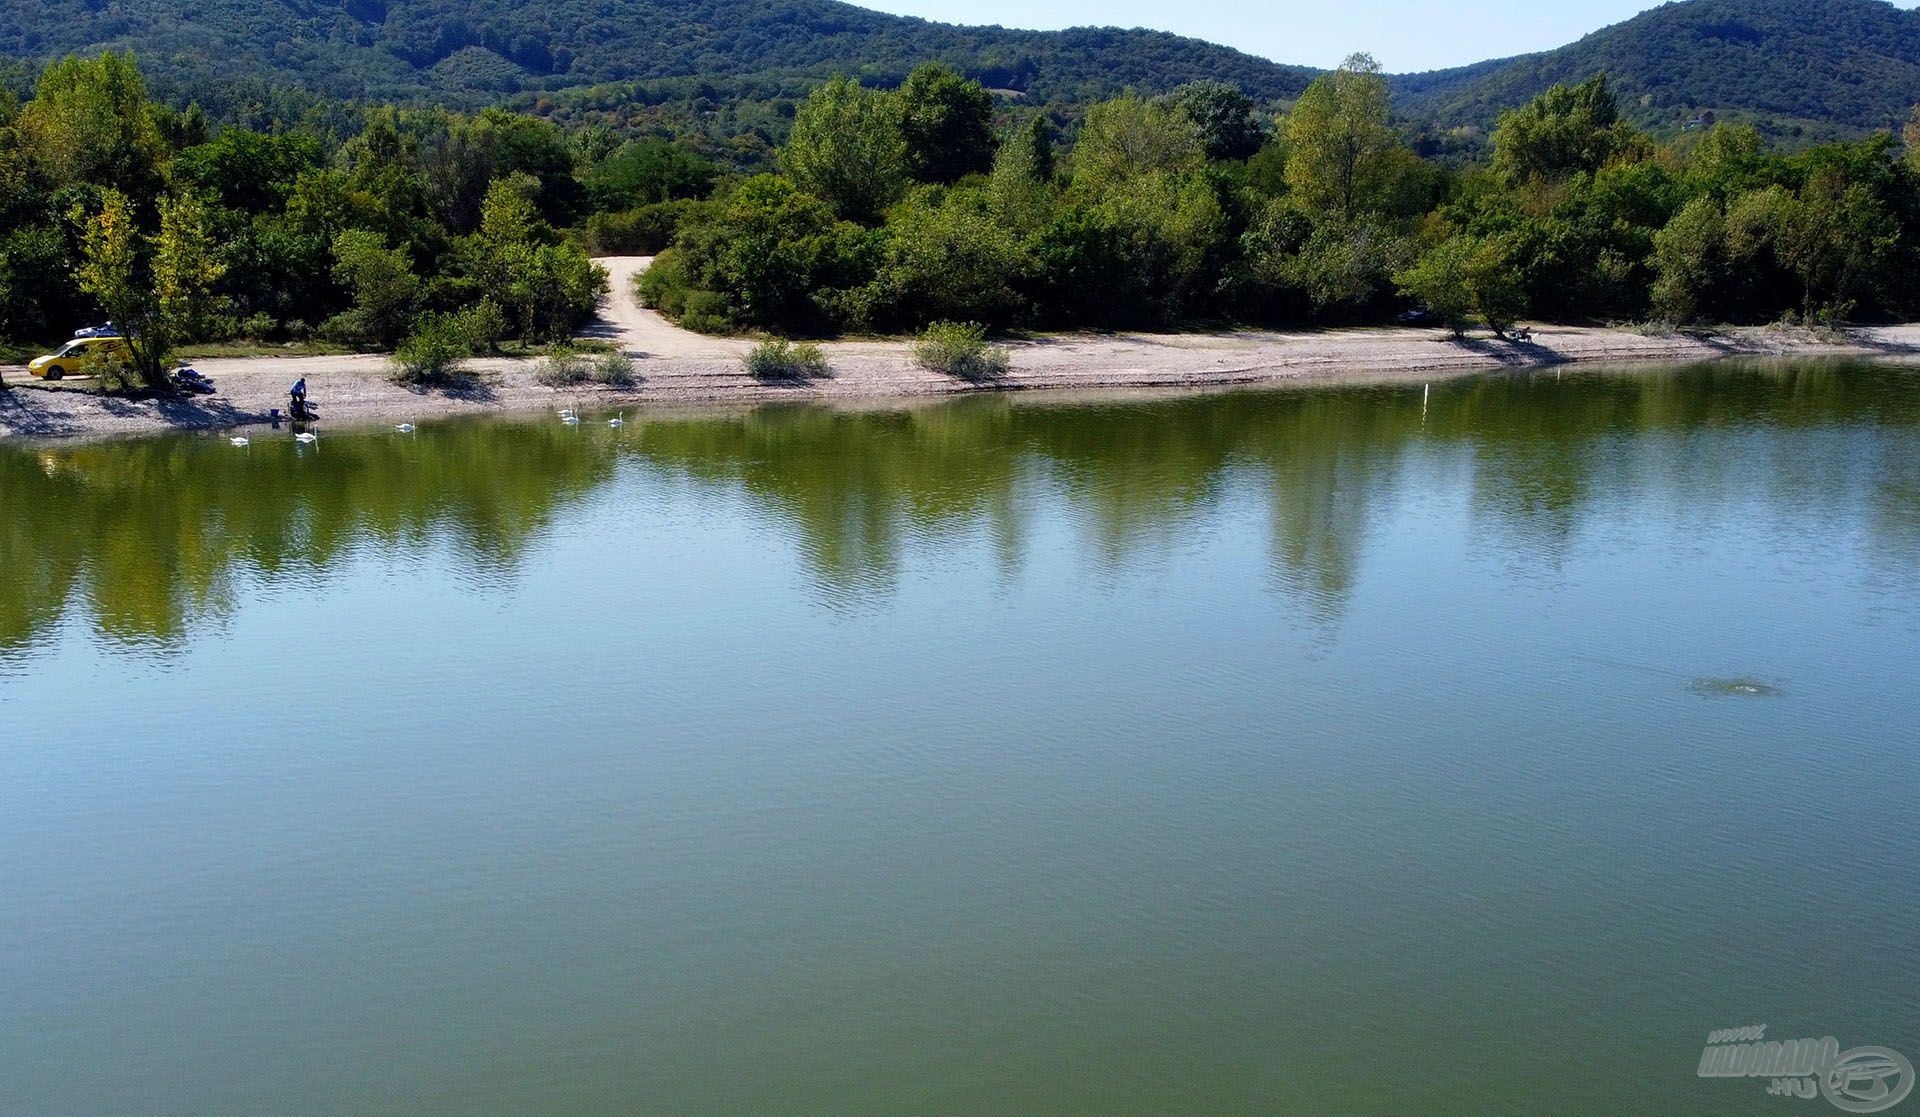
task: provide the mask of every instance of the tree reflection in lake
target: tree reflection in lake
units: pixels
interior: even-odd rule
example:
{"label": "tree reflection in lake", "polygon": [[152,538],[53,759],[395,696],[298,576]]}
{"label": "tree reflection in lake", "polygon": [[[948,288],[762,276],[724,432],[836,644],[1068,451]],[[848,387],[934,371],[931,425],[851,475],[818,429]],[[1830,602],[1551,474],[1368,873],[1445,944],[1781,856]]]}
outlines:
{"label": "tree reflection in lake", "polygon": [[1480,542],[1514,564],[1553,568],[1594,510],[1629,503],[1687,526],[1731,514],[1768,516],[1815,553],[1826,541],[1858,535],[1889,577],[1906,578],[1920,546],[1920,378],[1907,368],[1838,363],[1759,363],[1659,371],[1538,373],[1381,388],[1313,388],[1137,400],[1069,400],[981,395],[938,403],[846,409],[783,405],[739,413],[645,417],[617,434],[519,420],[428,425],[412,437],[343,433],[312,449],[262,438],[245,451],[201,435],[79,445],[0,446],[1,653],[31,644],[71,616],[114,644],[164,647],[231,609],[239,577],[289,589],[312,589],[341,559],[374,549],[388,561],[449,561],[481,585],[509,584],[529,547],[577,500],[600,489],[659,477],[747,494],[759,512],[788,526],[823,602],[845,608],[885,598],[914,552],[935,553],[977,533],[1009,577],[1028,554],[1031,500],[1046,493],[1065,504],[1094,569],[1109,575],[1205,535],[1255,502],[1265,507],[1275,588],[1321,618],[1337,618],[1357,576],[1379,510],[1464,477]]}

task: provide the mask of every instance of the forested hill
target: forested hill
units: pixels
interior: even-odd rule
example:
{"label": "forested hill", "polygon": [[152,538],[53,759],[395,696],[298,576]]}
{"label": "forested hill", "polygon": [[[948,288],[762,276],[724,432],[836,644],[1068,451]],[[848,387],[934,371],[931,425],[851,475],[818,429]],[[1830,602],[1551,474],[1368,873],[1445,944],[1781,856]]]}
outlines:
{"label": "forested hill", "polygon": [[1847,136],[1900,125],[1920,98],[1920,14],[1880,0],[1690,0],[1664,5],[1557,50],[1464,68],[1395,78],[1398,109],[1409,115],[1446,124],[1490,125],[1501,111],[1525,103],[1556,83],[1576,83],[1599,71],[1609,74],[1627,115],[1642,126],[1666,131],[1702,117],[1755,122],[1782,139],[1805,141]]}
{"label": "forested hill", "polygon": [[[1165,32],[1090,28],[1045,32],[956,26],[885,14],[830,0],[122,0],[33,0],[0,4],[0,58],[18,62],[14,86],[48,60],[110,48],[137,50],[151,88],[176,103],[239,85],[246,101],[289,86],[328,98],[437,102],[460,107],[529,102],[541,94],[595,86],[611,92],[651,82],[660,96],[738,103],[793,98],[827,75],[842,71],[873,85],[892,86],[920,63],[938,60],[992,88],[1018,90],[1037,100],[1092,101],[1128,88],[1156,94],[1202,78],[1228,81],[1262,102],[1291,101],[1315,73]],[[1699,118],[1751,121],[1791,146],[1897,126],[1920,99],[1920,14],[1881,0],[1686,0],[1665,5],[1554,51],[1391,79],[1399,116],[1446,126],[1491,127],[1500,112],[1526,103],[1555,83],[1574,84],[1602,70],[1610,75],[1629,119],[1658,133]]]}
{"label": "forested hill", "polygon": [[0,5],[0,55],[33,64],[105,48],[137,50],[150,82],[158,90],[192,89],[235,78],[262,77],[336,97],[488,104],[516,94],[648,79],[846,72],[878,84],[895,84],[920,62],[942,61],[991,87],[1026,91],[1038,97],[1097,98],[1131,87],[1158,93],[1204,77],[1232,82],[1261,100],[1291,99],[1313,78],[1310,69],[1284,66],[1213,44],[1156,31],[1099,29],[1040,32],[948,25],[876,12],[827,0],[120,0],[21,0]]}

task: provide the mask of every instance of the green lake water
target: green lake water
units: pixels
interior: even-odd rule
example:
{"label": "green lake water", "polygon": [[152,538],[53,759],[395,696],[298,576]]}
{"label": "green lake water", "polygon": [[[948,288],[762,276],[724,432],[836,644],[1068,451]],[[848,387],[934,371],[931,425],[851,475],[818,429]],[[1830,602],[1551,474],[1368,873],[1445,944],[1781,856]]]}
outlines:
{"label": "green lake water", "polygon": [[1823,1114],[1828,1102],[1766,1096],[1766,1080],[1697,1077],[1708,1031],[1743,1026],[1920,1053],[1920,369],[1819,362],[1505,376],[1410,386],[1253,392],[1144,401],[977,397],[917,407],[629,416],[624,428],[534,418],[328,434],[310,446],[259,428],[245,449],[216,434],[0,450],[0,1114]]}

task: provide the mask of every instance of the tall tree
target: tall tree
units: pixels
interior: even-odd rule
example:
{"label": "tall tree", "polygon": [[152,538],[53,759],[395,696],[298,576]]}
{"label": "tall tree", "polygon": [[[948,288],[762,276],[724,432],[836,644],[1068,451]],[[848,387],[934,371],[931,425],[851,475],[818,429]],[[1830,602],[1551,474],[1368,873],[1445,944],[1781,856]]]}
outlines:
{"label": "tall tree", "polygon": [[1461,336],[1469,315],[1478,314],[1495,333],[1503,337],[1517,316],[1524,297],[1510,247],[1499,238],[1456,235],[1429,251],[1412,267],[1395,278],[1404,293],[1428,306],[1446,321],[1455,337]]}
{"label": "tall tree", "polygon": [[1198,168],[1205,159],[1199,132],[1187,114],[1166,104],[1144,100],[1130,93],[1090,107],[1073,159],[1073,175],[1076,186],[1097,193],[1154,172],[1178,173]]}
{"label": "tall tree", "polygon": [[357,342],[389,347],[400,341],[412,319],[421,283],[403,249],[388,248],[378,233],[353,228],[339,233],[332,242],[333,278],[352,293],[353,307],[327,323],[327,333]]}
{"label": "tall tree", "polygon": [[780,162],[789,177],[802,189],[827,201],[845,219],[872,223],[905,190],[907,149],[895,100],[839,75],[815,89],[798,109],[789,145],[781,152]]}
{"label": "tall tree", "polygon": [[131,369],[138,384],[151,390],[166,390],[165,366],[175,344],[201,326],[211,308],[213,287],[225,270],[215,258],[204,205],[190,195],[159,199],[159,232],[144,238],[135,225],[132,202],[123,194],[110,188],[102,190],[97,214],[77,205],[70,215],[79,231],[81,257],[74,271],[80,290],[92,297],[120,328],[129,350]]}
{"label": "tall tree", "polygon": [[952,183],[968,175],[988,171],[994,154],[992,127],[993,99],[978,82],[966,79],[944,66],[929,64],[916,68],[896,93],[906,149],[906,174],[922,183]]}
{"label": "tall tree", "polygon": [[1494,169],[1510,182],[1557,181],[1579,173],[1594,173],[1609,162],[1644,145],[1634,130],[1620,121],[1618,103],[1603,72],[1572,88],[1558,83],[1524,107],[1503,113],[1492,135]]}
{"label": "tall tree", "polygon": [[1248,158],[1259,151],[1265,141],[1265,133],[1254,115],[1254,102],[1238,87],[1221,81],[1205,80],[1180,87],[1170,95],[1171,102],[1191,119],[1197,128],[1208,158],[1218,160],[1239,160]]}
{"label": "tall tree", "polygon": [[1385,205],[1392,191],[1396,171],[1402,164],[1402,142],[1389,122],[1390,95],[1378,63],[1370,55],[1358,54],[1349,57],[1338,69],[1315,80],[1302,95],[1287,120],[1287,182],[1296,200],[1310,211],[1330,211],[1346,222]]}
{"label": "tall tree", "polygon": [[17,126],[37,161],[55,185],[88,184],[110,187],[142,196],[158,186],[160,165],[167,159],[167,149],[148,102],[144,83],[134,55],[108,51],[93,59],[68,58],[47,68],[37,83],[33,99],[20,110]]}
{"label": "tall tree", "polygon": [[1022,231],[1031,231],[1050,220],[1054,193],[1052,178],[1052,149],[1044,118],[1036,117],[1030,125],[1011,136],[1000,146],[988,184],[988,194],[997,215],[1011,226]]}

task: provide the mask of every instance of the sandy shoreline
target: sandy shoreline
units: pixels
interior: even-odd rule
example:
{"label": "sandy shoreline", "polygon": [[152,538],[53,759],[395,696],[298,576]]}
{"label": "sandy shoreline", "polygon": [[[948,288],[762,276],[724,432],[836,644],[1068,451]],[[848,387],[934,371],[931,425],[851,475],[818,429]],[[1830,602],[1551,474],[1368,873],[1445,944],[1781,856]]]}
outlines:
{"label": "sandy shoreline", "polygon": [[127,401],[70,390],[41,390],[19,365],[0,369],[11,391],[0,391],[0,437],[57,438],[129,435],[174,429],[223,428],[265,422],[272,407],[285,408],[288,385],[304,376],[325,424],[342,426],[573,406],[586,410],[614,410],[664,404],[925,397],[974,391],[1226,387],[1283,383],[1378,382],[1581,363],[1681,363],[1731,357],[1920,355],[1920,325],[1854,329],[1835,338],[1788,330],[1744,329],[1703,337],[1576,327],[1536,327],[1531,343],[1509,343],[1478,335],[1458,342],[1435,330],[1378,328],[1303,332],[1238,331],[1226,333],[1077,335],[1012,343],[1010,374],[984,385],[932,373],[913,365],[907,343],[859,341],[826,344],[832,377],[804,382],[767,382],[746,375],[740,360],[751,343],[688,334],[632,302],[629,280],[647,261],[629,257],[601,261],[612,272],[613,294],[583,335],[615,343],[635,357],[639,383],[625,390],[592,386],[555,390],[533,382],[534,361],[482,360],[471,363],[485,383],[471,391],[424,391],[390,383],[382,355],[217,359],[194,362],[219,385],[219,395],[188,400]]}

